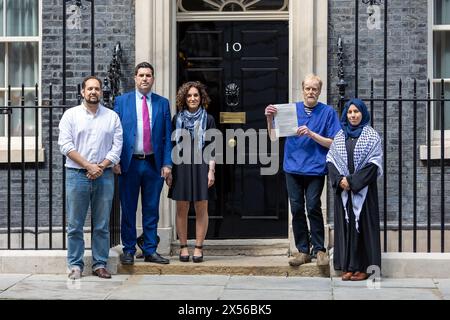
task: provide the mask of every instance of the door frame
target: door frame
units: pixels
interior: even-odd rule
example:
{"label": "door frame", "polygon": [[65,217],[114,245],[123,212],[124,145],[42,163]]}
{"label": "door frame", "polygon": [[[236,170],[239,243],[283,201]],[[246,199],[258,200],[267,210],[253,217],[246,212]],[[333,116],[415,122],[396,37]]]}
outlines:
{"label": "door frame", "polygon": [[[216,125],[223,135],[223,147],[228,145],[226,130],[259,130],[266,127],[266,120],[261,110],[265,105],[254,101],[263,95],[265,103],[273,101],[289,101],[289,43],[288,34],[289,30],[288,19],[269,22],[263,20],[253,21],[244,20],[238,21],[220,20],[222,21],[177,21],[179,52],[183,52],[183,59],[195,61],[193,69],[188,64],[178,60],[178,85],[188,80],[200,80],[211,90],[210,95],[212,102],[207,111],[216,118]],[[245,165],[241,163],[230,166],[227,160],[216,168],[216,199],[209,204],[210,225],[208,232],[208,239],[288,239],[288,198],[283,174],[281,170],[275,175],[268,177],[260,176],[259,167],[265,167],[259,162]],[[234,82],[241,88],[237,106],[228,105],[225,90],[226,86]],[[242,122],[225,124],[219,121],[220,113],[243,112],[249,117]],[[224,47],[232,39],[242,44],[242,52],[234,53]],[[254,191],[257,184],[269,198],[257,204],[251,199],[258,196]],[[193,235],[195,221],[189,213],[189,233]],[[200,52],[191,46],[194,42],[203,48]],[[273,87],[273,92],[266,94],[265,89],[268,85]],[[283,160],[276,158],[277,168],[281,167]],[[245,154],[252,148],[245,141]],[[257,40],[252,36],[245,35],[256,31]],[[204,62],[198,57],[208,57]],[[280,153],[285,149],[280,143]],[[273,60],[266,57],[277,56]],[[224,151],[227,155],[231,149]],[[272,45],[265,44],[268,40]],[[261,45],[268,46],[262,49]],[[266,54],[260,52],[267,50]]]}
{"label": "door frame", "polygon": [[[280,19],[289,20],[289,101],[301,101],[301,81],[309,73],[317,73],[325,82],[320,100],[326,102],[328,86],[328,0],[291,0],[289,4],[289,12],[272,14],[262,12],[231,14],[211,14],[191,15],[191,18],[215,20],[220,19],[261,20]],[[177,14],[177,8],[176,1],[156,0],[135,0],[136,23],[135,40],[135,64],[145,60],[154,62],[156,79],[154,91],[174,101],[176,94],[176,51],[177,45],[176,32],[178,19],[189,19],[183,14]],[[165,189],[161,196],[159,233],[161,238],[160,252],[169,252],[172,239],[176,239],[175,227],[175,206],[167,197],[167,190]],[[289,235],[291,242],[291,248],[294,249],[292,233],[292,228],[289,224]],[[323,211],[326,216],[326,195],[324,191],[323,202]],[[172,103],[172,113],[176,108]],[[154,19],[147,19],[150,15]]]}

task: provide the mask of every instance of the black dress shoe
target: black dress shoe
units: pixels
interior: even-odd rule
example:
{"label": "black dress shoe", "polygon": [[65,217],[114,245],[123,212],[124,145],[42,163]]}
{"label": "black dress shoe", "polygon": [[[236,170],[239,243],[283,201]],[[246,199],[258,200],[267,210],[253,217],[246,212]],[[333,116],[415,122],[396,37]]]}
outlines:
{"label": "black dress shoe", "polygon": [[123,266],[124,265],[133,265],[134,263],[134,257],[132,253],[128,252],[124,252],[124,253],[120,255],[120,260]]}
{"label": "black dress shoe", "polygon": [[156,252],[148,256],[145,256],[145,257],[144,261],[147,262],[162,264],[170,264],[169,259],[167,259],[161,256]]}
{"label": "black dress shoe", "polygon": [[[136,258],[139,259],[145,258],[144,257],[144,253],[143,255],[144,249],[143,251],[144,243],[144,234],[142,233],[136,240],[137,245],[141,251],[141,254],[137,255]],[[157,237],[157,246],[160,242],[160,238],[158,234]]]}

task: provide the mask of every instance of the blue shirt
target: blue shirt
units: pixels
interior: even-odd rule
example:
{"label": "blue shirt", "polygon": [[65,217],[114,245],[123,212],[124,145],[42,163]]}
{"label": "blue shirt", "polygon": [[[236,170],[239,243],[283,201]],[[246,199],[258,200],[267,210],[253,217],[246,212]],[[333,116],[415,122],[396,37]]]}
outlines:
{"label": "blue shirt", "polygon": [[[286,173],[310,176],[323,176],[327,174],[326,161],[326,156],[329,150],[316,142],[311,138],[307,136],[293,136],[286,139],[284,154],[284,170]],[[304,102],[297,103],[297,114],[299,127],[306,126],[312,131],[326,138],[334,139],[335,135],[342,129],[336,111],[330,106],[320,103],[313,109],[312,113],[308,116],[305,110]]]}

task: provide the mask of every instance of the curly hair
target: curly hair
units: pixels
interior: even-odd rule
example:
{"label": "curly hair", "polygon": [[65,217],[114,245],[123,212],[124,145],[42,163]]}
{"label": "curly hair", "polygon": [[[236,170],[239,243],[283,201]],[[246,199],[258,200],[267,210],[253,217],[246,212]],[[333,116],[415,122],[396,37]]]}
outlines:
{"label": "curly hair", "polygon": [[183,84],[178,90],[176,98],[176,105],[178,112],[182,111],[182,110],[187,108],[186,105],[186,101],[187,95],[189,91],[191,88],[195,88],[199,91],[200,97],[201,98],[200,105],[207,109],[211,101],[210,97],[209,96],[206,91],[206,86],[200,82],[198,81],[191,81]]}

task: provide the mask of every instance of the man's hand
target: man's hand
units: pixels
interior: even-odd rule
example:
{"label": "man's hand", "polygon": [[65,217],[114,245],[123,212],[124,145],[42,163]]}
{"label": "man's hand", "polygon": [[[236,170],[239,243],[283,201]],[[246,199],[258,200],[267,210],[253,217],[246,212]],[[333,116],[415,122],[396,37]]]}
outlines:
{"label": "man's hand", "polygon": [[306,126],[301,126],[303,127],[299,127],[297,131],[297,135],[300,136],[307,136],[311,138],[312,138],[312,137],[314,133]]}
{"label": "man's hand", "polygon": [[86,176],[91,180],[95,180],[102,176],[103,174],[103,169],[97,164],[88,164],[86,167],[87,172]]}
{"label": "man's hand", "polygon": [[164,178],[165,181],[169,188],[171,187],[172,183],[172,172],[171,168],[167,167],[163,167],[161,170],[161,177]]}
{"label": "man's hand", "polygon": [[121,175],[122,174],[121,169],[121,168],[120,164],[118,164],[114,166],[112,170],[113,170],[113,173],[117,175]]}
{"label": "man's hand", "polygon": [[312,131],[306,126],[303,126],[298,128],[297,133],[298,136],[306,136],[313,140],[320,145],[328,149],[330,148],[333,142],[333,139],[329,138],[322,137],[321,135]]}
{"label": "man's hand", "polygon": [[93,164],[91,163],[86,166],[87,174],[86,172],[86,177],[91,180],[96,180],[102,176],[103,174],[103,168],[97,164]]}
{"label": "man's hand", "polygon": [[167,167],[163,167],[161,170],[161,177],[165,179],[165,180],[170,176],[172,171],[171,168]]}
{"label": "man's hand", "polygon": [[273,117],[276,116],[277,110],[277,109],[274,105],[270,105],[266,107],[265,111],[265,115],[269,120],[273,120]]}

